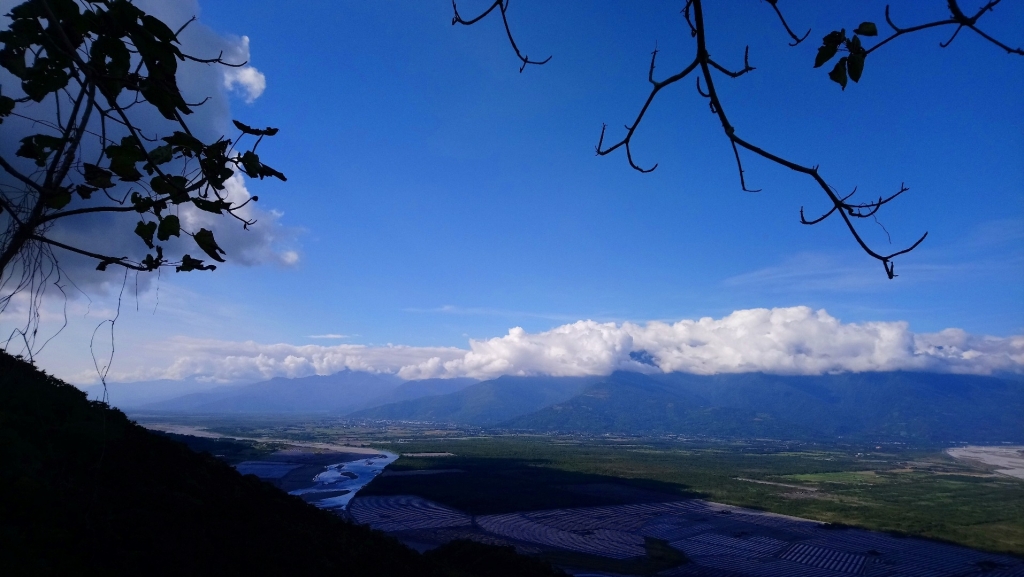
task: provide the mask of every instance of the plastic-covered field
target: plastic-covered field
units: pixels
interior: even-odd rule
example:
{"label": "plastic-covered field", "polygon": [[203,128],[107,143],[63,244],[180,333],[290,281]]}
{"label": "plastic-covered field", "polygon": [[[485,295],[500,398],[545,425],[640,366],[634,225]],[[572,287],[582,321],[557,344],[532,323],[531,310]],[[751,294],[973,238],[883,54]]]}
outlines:
{"label": "plastic-covered field", "polygon": [[705,575],[715,577],[843,577],[854,575],[881,577],[1024,577],[1024,559],[984,552],[930,540],[896,536],[852,528],[833,527],[812,521],[702,501],[696,499],[657,503],[535,511],[473,517],[448,507],[414,496],[356,497],[349,511],[354,520],[421,544],[432,540],[436,545],[457,537],[512,544],[523,552],[568,551],[619,560],[645,556],[645,537],[661,539],[688,556],[690,563],[658,573],[665,576]]}
{"label": "plastic-covered field", "polygon": [[391,532],[433,528],[469,526],[473,523],[469,515],[430,501],[414,496],[389,496],[387,497],[364,497],[355,499],[349,506],[349,515],[358,522],[371,525],[375,529]]}

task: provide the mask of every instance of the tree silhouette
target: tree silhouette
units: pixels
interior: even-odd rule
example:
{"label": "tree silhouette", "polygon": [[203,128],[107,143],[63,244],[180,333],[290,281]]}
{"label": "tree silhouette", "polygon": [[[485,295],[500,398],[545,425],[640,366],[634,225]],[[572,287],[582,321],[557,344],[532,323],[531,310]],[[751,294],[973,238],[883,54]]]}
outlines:
{"label": "tree silhouette", "polygon": [[[603,124],[596,148],[597,155],[604,156],[622,148],[630,167],[645,174],[656,169],[657,164],[644,168],[635,161],[631,149],[632,140],[649,107],[662,90],[694,74],[697,92],[708,101],[711,112],[717,116],[724,134],[731,144],[742,190],[753,192],[747,185],[741,152],[751,153],[790,170],[807,176],[828,198],[832,208],[816,218],[807,218],[801,206],[800,223],[814,225],[838,214],[860,248],[871,257],[881,262],[889,279],[896,277],[893,259],[917,248],[927,238],[927,232],[906,248],[890,253],[881,253],[870,247],[858,231],[856,223],[859,219],[874,218],[880,209],[909,190],[903,183],[896,191],[865,202],[854,202],[852,198],[858,189],[844,195],[826,181],[817,166],[794,162],[744,138],[730,121],[716,87],[716,77],[737,78],[755,70],[749,63],[749,47],[745,50],[743,67],[732,71],[709,55],[703,0],[686,0],[682,13],[691,35],[695,40],[695,53],[691,62],[681,70],[661,80],[655,79],[655,66],[658,50],[653,50],[648,75],[651,90],[632,123],[625,126],[625,135],[614,143],[605,144],[607,126]],[[835,30],[824,36],[813,65],[817,69],[843,53],[827,76],[844,90],[850,81],[859,82],[868,56],[897,38],[915,32],[936,27],[955,27],[951,37],[939,45],[945,49],[965,28],[1009,54],[1023,56],[1024,50],[1011,47],[989,35],[978,26],[978,21],[998,5],[1001,0],[990,0],[969,17],[960,7],[958,0],[946,0],[950,18],[907,27],[897,26],[891,18],[889,6],[885,10],[885,21],[891,29],[890,34],[868,47],[865,39],[879,36],[878,26],[871,21],[862,22],[849,34],[845,29]],[[463,19],[454,0],[452,24],[472,25],[493,13],[500,14],[510,43],[521,63],[520,73],[529,65],[544,65],[551,57],[536,62],[526,56],[515,42],[507,17],[509,0],[496,0],[483,12],[473,18]],[[772,9],[791,40],[789,46],[797,46],[810,36],[810,29],[801,36],[793,31],[775,0],[765,0]]]}
{"label": "tree silhouette", "polygon": [[[238,220],[243,228],[253,224],[238,211],[257,196],[240,203],[228,199],[225,182],[237,171],[256,178],[285,176],[262,162],[256,151],[263,138],[277,134],[276,128],[257,129],[234,120],[239,133],[235,140],[222,137],[207,143],[194,134],[185,118],[202,103],[187,103],[176,81],[179,61],[237,67],[246,64],[224,62],[222,55],[204,59],[182,52],[178,38],[194,18],[176,30],[126,0],[28,0],[10,10],[10,27],[0,32],[0,65],[20,82],[20,86],[0,86],[0,129],[9,143],[22,134],[16,153],[0,156],[0,314],[20,292],[28,292],[34,310],[20,336],[28,341],[38,326],[38,301],[49,283],[61,275],[61,250],[96,260],[98,271],[113,266],[145,273],[169,266],[180,272],[216,269],[204,259],[223,263],[225,255],[210,229],[188,230],[179,216],[183,206]],[[133,235],[150,251],[140,260],[99,251],[95,235],[78,242],[56,239],[50,233],[56,223],[98,214],[117,215],[117,230],[104,231],[107,236]],[[174,257],[164,254],[165,242],[190,236],[205,259],[186,253]],[[158,117],[161,128],[153,130],[151,118]]]}

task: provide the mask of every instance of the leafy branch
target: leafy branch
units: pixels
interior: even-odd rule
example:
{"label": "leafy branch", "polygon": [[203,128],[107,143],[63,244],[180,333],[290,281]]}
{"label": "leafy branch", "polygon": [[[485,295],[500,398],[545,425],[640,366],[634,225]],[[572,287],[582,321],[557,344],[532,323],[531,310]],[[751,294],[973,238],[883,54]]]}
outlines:
{"label": "leafy branch", "polygon": [[[38,328],[38,308],[42,293],[53,277],[62,293],[59,255],[71,253],[95,261],[97,271],[113,266],[142,273],[171,267],[179,272],[214,270],[226,257],[209,228],[188,229],[183,208],[235,219],[244,229],[255,223],[241,210],[257,196],[241,201],[228,197],[227,182],[236,174],[285,180],[285,175],[264,163],[256,150],[264,138],[276,135],[277,128],[256,128],[235,120],[236,137],[206,141],[196,136],[186,118],[209,99],[188,103],[178,85],[179,63],[239,67],[246,63],[224,61],[222,53],[211,59],[183,53],[179,37],[196,18],[187,21],[175,31],[128,0],[27,0],[9,10],[10,26],[0,32],[0,65],[16,79],[16,86],[0,86],[0,122],[7,138],[18,142],[14,155],[0,155],[0,314],[5,311],[16,294],[29,293],[29,323],[17,330],[28,347]],[[147,250],[144,257],[121,256],[101,247],[102,234],[71,241],[54,226],[93,215],[108,215],[106,235],[131,234]],[[173,241],[187,237],[204,256],[197,259],[187,252],[169,257]],[[163,120],[140,122],[154,111]],[[117,252],[138,253],[129,246],[118,247]]]}
{"label": "leafy branch", "polygon": [[[67,0],[29,0],[11,9],[9,29],[0,32],[0,65],[20,81],[21,95],[0,94],[0,124],[10,117],[27,120],[50,131],[24,136],[14,156],[25,160],[0,157],[0,169],[23,186],[19,189],[6,186],[0,189],[0,212],[7,218],[0,240],[0,275],[33,243],[45,244],[98,260],[100,271],[112,264],[143,272],[170,265],[181,272],[216,268],[186,254],[175,260],[165,258],[159,243],[184,234],[190,236],[209,258],[223,263],[223,254],[209,230],[183,231],[176,209],[187,203],[204,212],[234,217],[246,227],[254,223],[237,212],[246,204],[227,199],[225,182],[238,171],[254,178],[285,178],[283,174],[262,162],[256,150],[263,138],[278,133],[274,128],[259,129],[234,121],[240,135],[235,141],[222,137],[209,144],[195,137],[184,119],[197,105],[186,102],[177,84],[178,62],[189,61],[211,65],[242,66],[221,58],[200,58],[181,52],[179,36],[194,18],[175,31],[125,0],[100,0],[84,3]],[[52,239],[43,233],[56,221],[92,213],[138,213],[134,232],[152,252],[140,261],[103,254]],[[145,136],[130,112],[138,104],[148,104],[175,127],[168,136]],[[57,111],[56,122],[19,113],[21,106],[51,100]],[[82,159],[88,147],[99,152],[93,163]],[[245,137],[256,139],[249,149],[237,148]],[[84,137],[91,136],[95,144],[84,147]],[[70,103],[66,117],[60,111]]]}
{"label": "leafy branch", "polygon": [[[756,70],[749,62],[749,47],[745,50],[743,66],[740,70],[730,70],[712,58],[708,50],[702,0],[687,0],[681,12],[696,42],[694,59],[680,71],[662,80],[656,80],[654,75],[658,49],[653,50],[648,75],[651,90],[632,123],[625,126],[625,134],[619,141],[605,145],[607,126],[603,124],[596,149],[598,156],[604,156],[622,148],[630,167],[645,174],[656,169],[658,164],[645,168],[637,164],[632,154],[631,143],[646,113],[656,97],[662,90],[682,80],[699,69],[696,84],[697,92],[709,101],[710,110],[719,120],[724,134],[732,147],[742,191],[759,192],[747,186],[741,151],[745,151],[810,178],[828,199],[832,207],[817,218],[807,219],[801,206],[800,223],[814,226],[837,213],[859,247],[869,256],[881,262],[889,279],[896,277],[893,259],[916,249],[927,237],[927,231],[906,248],[893,252],[879,252],[869,246],[855,225],[858,219],[872,218],[877,222],[876,214],[884,206],[910,190],[903,184],[896,193],[866,202],[851,202],[856,190],[842,197],[824,178],[816,165],[805,165],[789,160],[743,138],[729,119],[715,85],[715,74],[721,74],[734,79]],[[897,27],[890,18],[888,5],[885,11],[886,21],[893,30],[892,34],[868,48],[861,39],[878,36],[878,26],[872,22],[862,22],[849,36],[844,29],[831,32],[825,36],[815,58],[814,67],[821,67],[841,52],[845,52],[829,73],[829,78],[845,89],[849,79],[859,83],[868,55],[899,36],[926,29],[950,25],[956,25],[952,38],[939,45],[946,48],[963,28],[969,29],[1010,54],[1024,55],[1020,48],[1013,49],[978,28],[977,22],[984,14],[993,10],[1000,0],[991,0],[970,17],[965,15],[955,0],[947,0],[951,18],[906,28]],[[810,30],[800,37],[792,29],[778,6],[778,0],[766,0],[781,22],[792,41],[789,46],[796,46],[809,36]],[[454,20],[466,24],[475,23],[499,6],[509,32],[505,11],[508,5],[499,0],[486,11],[471,21],[462,21],[457,12]],[[508,31],[509,39],[518,54],[519,50]]]}

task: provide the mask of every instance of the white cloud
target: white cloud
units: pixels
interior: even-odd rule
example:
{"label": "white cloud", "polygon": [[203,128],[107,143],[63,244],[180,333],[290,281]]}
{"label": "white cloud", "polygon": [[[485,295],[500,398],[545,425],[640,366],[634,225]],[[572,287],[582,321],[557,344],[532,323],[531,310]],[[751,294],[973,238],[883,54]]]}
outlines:
{"label": "white cloud", "polygon": [[236,88],[243,92],[246,103],[251,103],[262,94],[266,87],[266,81],[265,76],[254,67],[248,65],[243,67],[229,69],[224,72],[224,83],[226,89],[231,90]]}
{"label": "white cloud", "polygon": [[[241,92],[246,102],[251,103],[257,99],[266,89],[266,77],[254,67],[247,64],[240,67],[223,68],[223,78],[224,88],[229,91],[236,90]],[[236,63],[248,62],[249,58],[249,40],[248,36],[243,36],[233,43],[230,59],[225,58],[225,61]]]}
{"label": "white cloud", "polygon": [[[257,223],[245,229],[237,220],[199,210],[191,204],[181,204],[179,217],[184,228],[191,230],[206,228],[214,230],[218,244],[225,252],[227,261],[245,265],[272,263],[287,266],[295,266],[300,260],[298,253],[284,248],[292,243],[297,230],[280,225],[280,220],[283,215],[280,211],[260,209],[254,201],[236,211],[237,216]],[[224,197],[234,205],[244,204],[251,196],[246,186],[246,179],[237,171],[225,184]],[[183,238],[180,250],[205,259],[205,255],[196,247],[190,238]]]}
{"label": "white cloud", "polygon": [[166,364],[147,362],[145,367],[117,374],[116,381],[201,376],[222,381],[332,373],[346,368],[395,374],[408,379],[467,376],[485,379],[505,375],[603,375],[618,370],[681,372],[702,374],[756,372],[796,374],[906,370],[983,374],[1024,372],[1024,335],[1001,337],[971,335],[956,328],[932,334],[914,334],[905,322],[843,323],[823,310],[796,307],[788,308],[739,310],[721,319],[683,320],[673,323],[655,321],[644,324],[579,321],[534,334],[516,326],[504,336],[470,341],[469,348],[341,345],[327,346],[214,341],[178,338],[153,347],[172,359]]}
{"label": "white cloud", "polygon": [[[182,379],[195,376],[209,380],[223,382],[266,379],[278,376],[293,378],[314,375],[329,375],[346,369],[379,373],[397,374],[403,367],[420,365],[435,357],[446,361],[461,357],[465,351],[452,347],[367,346],[345,344],[330,346],[314,345],[262,344],[250,341],[238,342],[178,337],[149,347],[155,356],[171,356],[173,360],[165,368],[157,368],[147,361],[111,374],[112,381],[129,381],[163,379]],[[95,372],[82,371],[73,382],[95,382]],[[124,359],[122,364],[127,365],[140,359]]]}

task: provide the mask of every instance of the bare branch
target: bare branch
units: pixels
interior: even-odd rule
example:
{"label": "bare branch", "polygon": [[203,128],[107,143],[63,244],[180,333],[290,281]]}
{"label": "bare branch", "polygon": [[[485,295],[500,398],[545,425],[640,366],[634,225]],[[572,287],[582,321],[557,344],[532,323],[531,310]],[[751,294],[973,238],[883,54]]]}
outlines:
{"label": "bare branch", "polygon": [[104,263],[118,265],[130,269],[140,271],[148,271],[149,269],[139,264],[131,262],[127,257],[112,257],[88,251],[53,240],[39,235],[34,234],[29,236],[29,240],[32,240],[44,243],[85,256],[98,260]]}
{"label": "bare branch", "polygon": [[[847,212],[857,212],[855,208],[845,204],[845,200],[839,197],[820,175],[816,167],[806,167],[778,156],[746,141],[737,135],[735,129],[729,121],[717,93],[711,71],[711,60],[707,51],[702,8],[702,0],[693,0],[695,26],[697,31],[697,56],[712,107],[719,119],[725,134],[734,147],[742,187],[746,189],[742,168],[736,146],[742,147],[764,158],[797,172],[811,176],[832,202],[834,210],[830,210],[824,217],[810,221],[805,220],[801,211],[801,221],[805,223],[820,222],[833,213],[838,212],[857,243],[868,255],[882,262],[887,275],[891,280],[895,275],[891,258],[910,251],[923,241],[927,233],[909,248],[889,255],[882,255],[873,250],[862,238],[851,220],[851,215]],[[902,189],[885,202],[903,193]]]}
{"label": "bare branch", "polygon": [[742,70],[734,72],[725,68],[709,57],[708,60],[709,64],[721,72],[733,78],[736,78],[757,69],[749,65],[749,46],[745,47],[744,60],[744,67]]}
{"label": "bare branch", "polygon": [[741,189],[746,192],[761,192],[762,189],[748,189],[745,183],[744,171],[738,149],[735,140],[729,139],[734,153],[741,184]]}
{"label": "bare branch", "polygon": [[[895,278],[893,259],[917,248],[927,238],[927,232],[906,248],[887,254],[877,252],[866,243],[854,224],[854,219],[873,218],[888,236],[888,232],[875,217],[881,208],[909,190],[904,184],[892,195],[867,202],[850,202],[857,189],[842,197],[820,174],[817,166],[804,166],[773,153],[740,137],[729,120],[715,87],[712,69],[734,79],[755,69],[749,63],[749,47],[745,48],[743,69],[737,71],[729,70],[709,56],[705,34],[702,0],[686,0],[681,11],[692,36],[697,39],[696,55],[692,63],[676,74],[660,82],[654,79],[657,47],[652,53],[648,76],[652,88],[632,123],[625,126],[626,134],[622,139],[608,146],[604,144],[608,125],[603,124],[596,151],[601,157],[623,147],[630,167],[641,172],[652,172],[658,165],[647,168],[639,167],[632,157],[631,144],[637,129],[660,90],[687,76],[699,66],[702,72],[696,79],[697,92],[709,100],[710,110],[717,116],[733,150],[741,186],[744,191],[757,192],[747,188],[740,147],[789,170],[809,176],[824,193],[832,206],[819,217],[808,220],[800,207],[800,223],[808,225],[817,224],[838,213],[855,241],[865,253],[881,262],[889,279]],[[961,29],[968,28],[1009,53],[1024,55],[1020,48],[1014,49],[992,37],[977,27],[977,21],[984,14],[992,10],[1001,0],[991,0],[970,17],[963,14],[956,0],[947,0],[951,18],[903,28],[893,22],[888,5],[885,10],[885,19],[893,32],[870,48],[858,53],[865,56],[903,35],[927,29],[955,25],[956,29],[949,40],[939,45],[946,47],[955,39]],[[521,54],[513,39],[506,16],[509,0],[497,0],[475,18],[466,20],[461,17],[453,0],[454,17],[452,22],[471,26],[498,8],[501,14],[509,40],[523,64],[521,72],[527,63],[534,63]],[[764,0],[769,3],[792,40],[791,47],[800,44],[809,36],[811,30],[799,37],[789,25],[775,0]]]}
{"label": "bare branch", "polygon": [[649,81],[654,86],[632,125],[626,127],[627,131],[626,135],[622,140],[607,148],[603,148],[603,141],[607,125],[602,125],[602,130],[596,150],[597,155],[602,156],[606,155],[620,147],[625,147],[628,161],[631,167],[640,172],[647,173],[657,168],[657,164],[647,169],[640,167],[633,161],[630,148],[631,140],[650,105],[660,90],[675,83],[689,75],[699,64],[697,59],[678,73],[660,82],[654,80],[653,75],[657,50],[652,53],[652,58],[649,73]]}
{"label": "bare branch", "polygon": [[1018,48],[1012,48],[989,35],[976,26],[977,21],[987,12],[993,11],[994,7],[1002,0],[993,0],[984,5],[972,17],[967,17],[960,8],[956,0],[948,0],[948,4],[951,14],[951,18],[927,23],[905,28],[898,27],[891,19],[889,5],[885,9],[885,19],[895,33],[882,40],[865,52],[869,54],[889,42],[900,36],[925,29],[949,25],[957,25],[957,29],[953,34],[950,39],[939,45],[944,48],[950,44],[962,28],[966,27],[971,29],[983,38],[1004,50],[1009,54],[1015,54],[1024,56],[1024,49]]}
{"label": "bare branch", "polygon": [[801,37],[797,36],[790,27],[781,11],[777,5],[777,0],[766,0],[768,4],[772,7],[789,36],[793,39],[793,42],[789,43],[790,46],[796,46],[805,40],[809,35],[812,29],[810,29]]}
{"label": "bare branch", "polygon": [[542,65],[550,61],[552,56],[549,56],[543,60],[539,61],[532,60],[526,55],[521,52],[515,41],[507,18],[508,0],[497,0],[481,14],[469,20],[464,20],[460,15],[457,8],[456,1],[452,0],[452,3],[454,15],[452,21],[452,25],[458,24],[471,25],[479,21],[485,17],[496,8],[499,9],[508,39],[518,58],[522,63],[520,70],[522,73],[528,64],[538,65]]}
{"label": "bare branch", "polygon": [[31,188],[37,192],[42,193],[43,187],[18,171],[12,166],[2,157],[0,157],[0,165],[6,172]]}
{"label": "bare branch", "polygon": [[108,213],[119,213],[136,212],[135,206],[97,206],[70,210],[47,214],[39,218],[37,222],[41,224],[67,217],[84,214],[99,213],[107,212]]}

